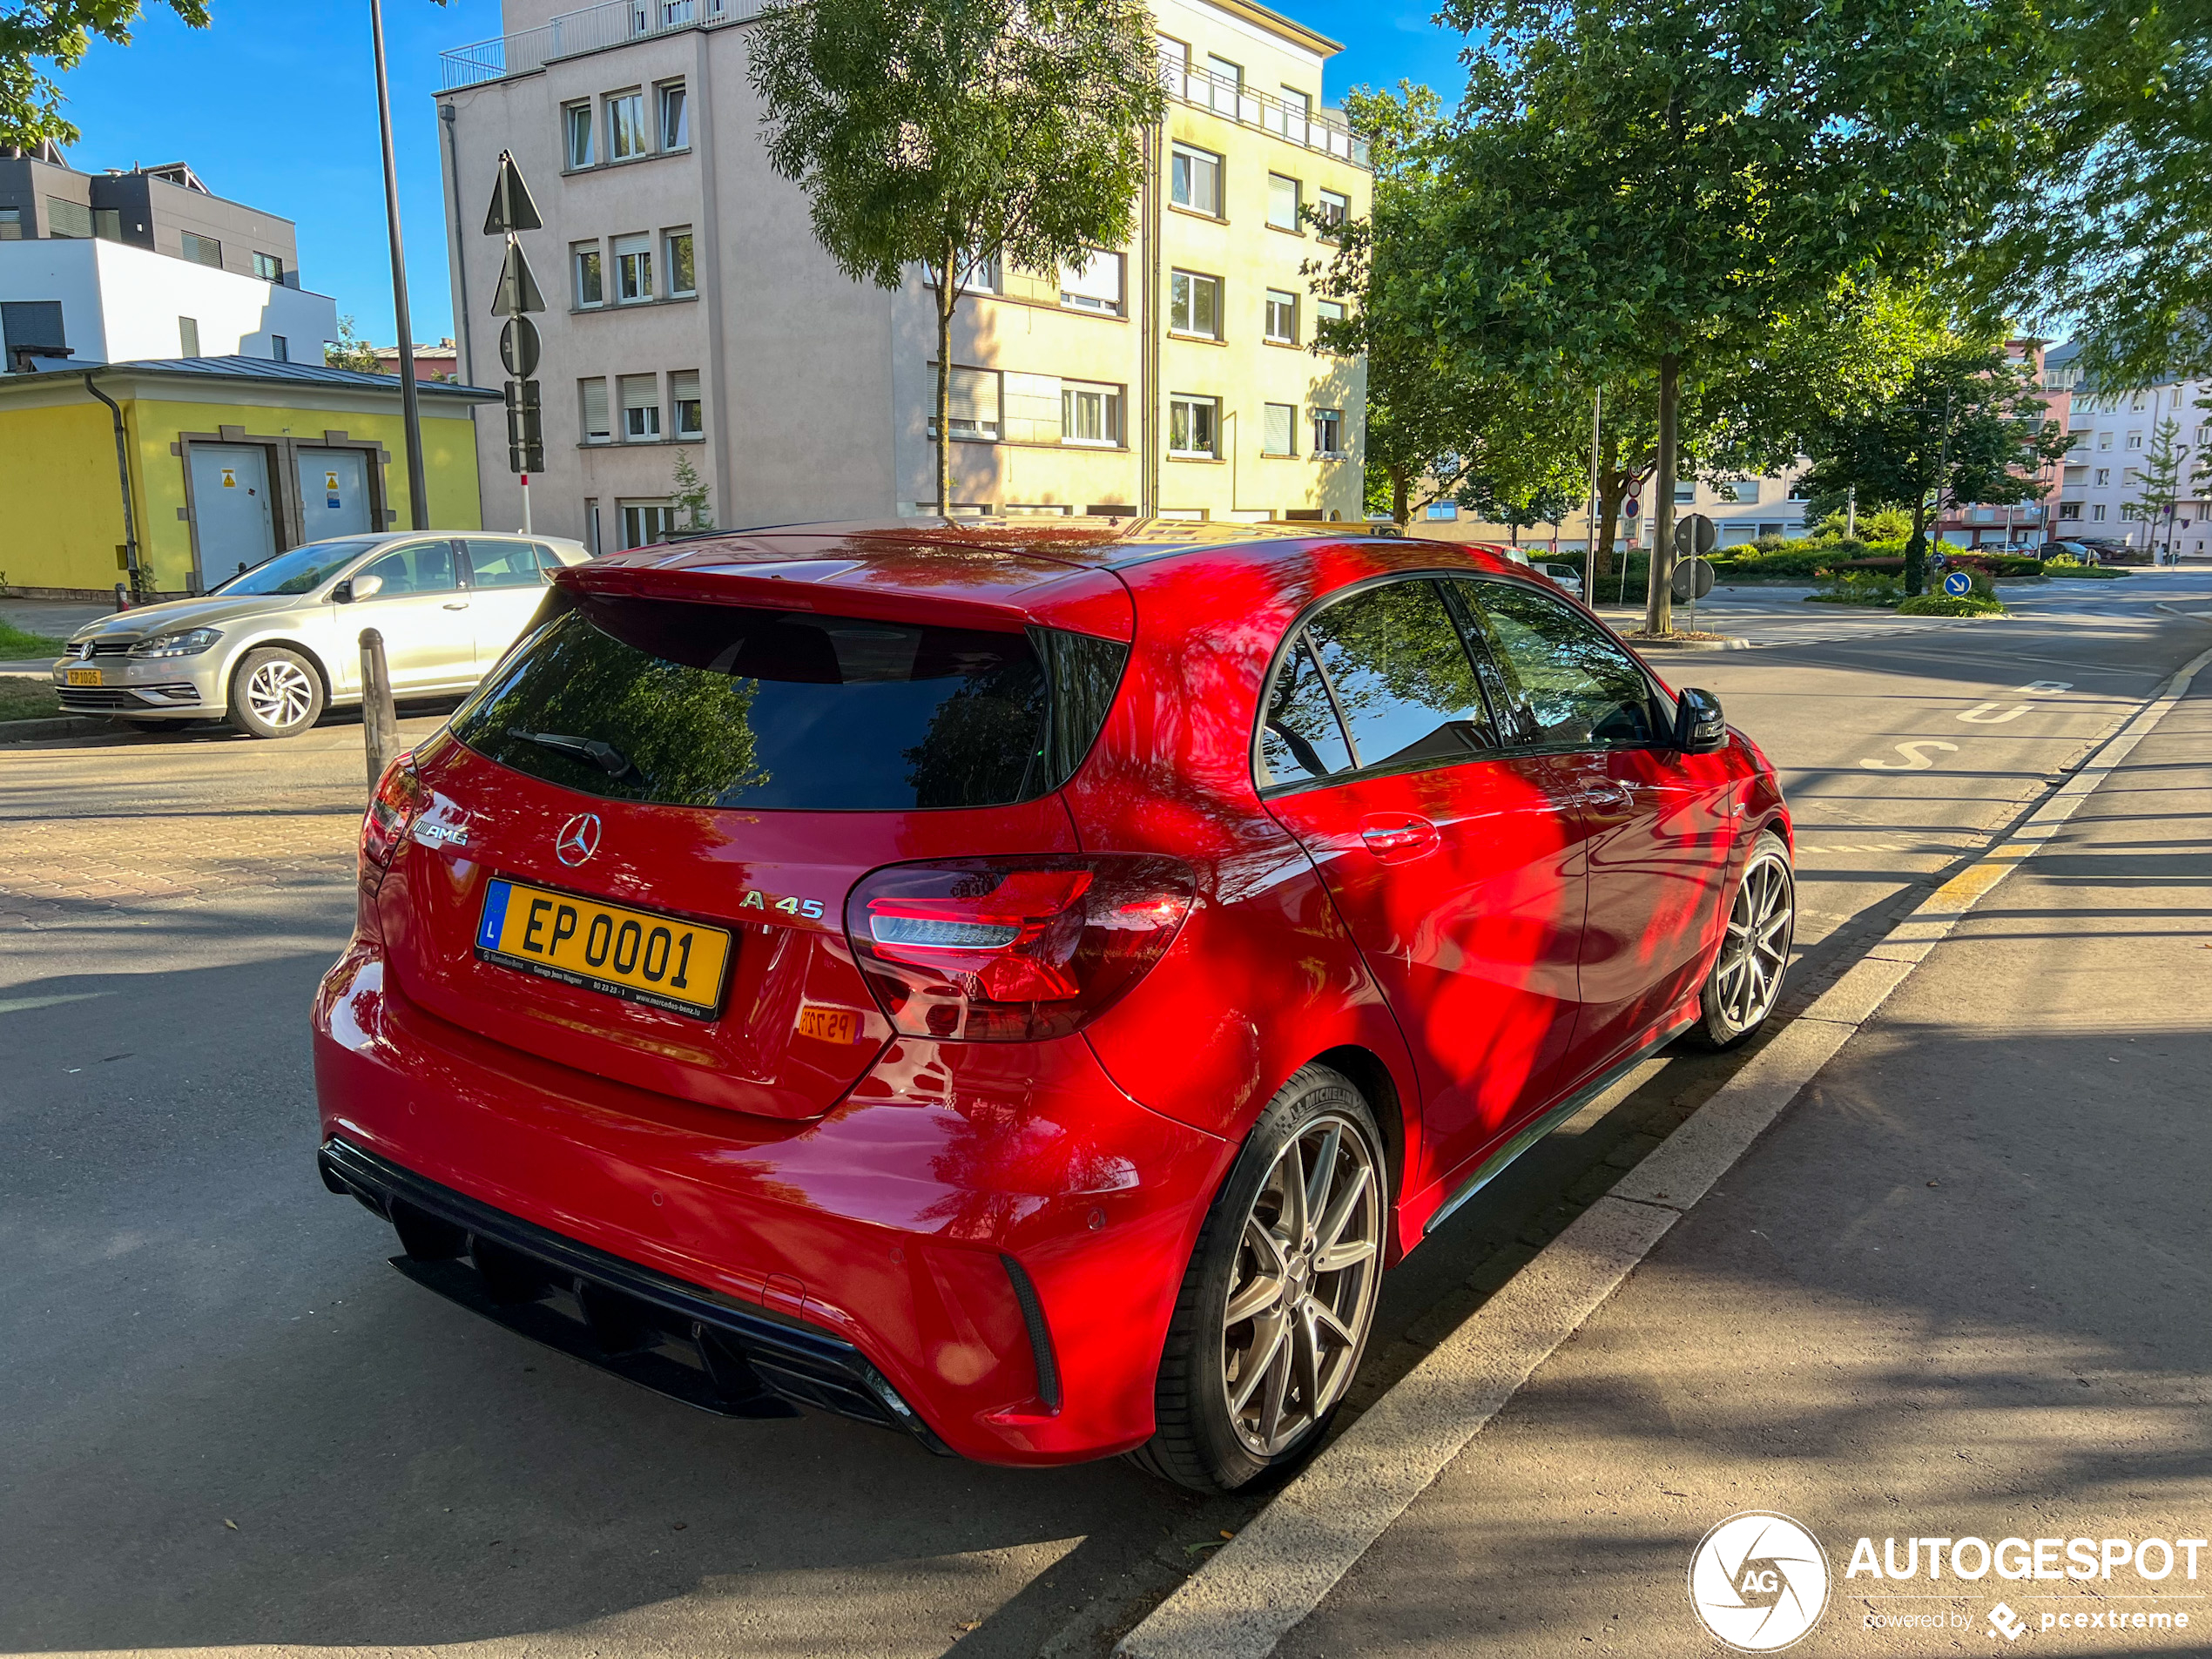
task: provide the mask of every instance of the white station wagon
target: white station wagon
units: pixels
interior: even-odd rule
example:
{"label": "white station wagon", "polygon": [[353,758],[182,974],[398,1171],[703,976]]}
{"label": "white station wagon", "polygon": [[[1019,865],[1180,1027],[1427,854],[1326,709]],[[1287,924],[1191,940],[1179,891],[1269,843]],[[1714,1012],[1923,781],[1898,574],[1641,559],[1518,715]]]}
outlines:
{"label": "white station wagon", "polygon": [[146,605],[105,617],[76,633],[51,672],[66,711],[110,716],[142,731],[164,731],[194,720],[219,718],[255,737],[278,738],[307,731],[331,707],[359,705],[362,693],[359,635],[371,626],[381,631],[396,698],[466,692],[506,652],[536,610],[550,570],[590,557],[581,543],[558,538],[476,532],[452,536],[411,532],[307,543],[235,576],[206,596]]}

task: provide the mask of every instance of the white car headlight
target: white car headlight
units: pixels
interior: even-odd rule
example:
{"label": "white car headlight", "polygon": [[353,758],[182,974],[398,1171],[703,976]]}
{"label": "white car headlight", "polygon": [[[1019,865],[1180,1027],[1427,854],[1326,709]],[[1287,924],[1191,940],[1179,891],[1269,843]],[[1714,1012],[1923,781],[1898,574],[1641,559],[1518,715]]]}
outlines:
{"label": "white car headlight", "polygon": [[185,631],[156,634],[141,640],[129,649],[128,655],[137,658],[182,658],[203,653],[213,646],[220,637],[219,631],[210,626]]}

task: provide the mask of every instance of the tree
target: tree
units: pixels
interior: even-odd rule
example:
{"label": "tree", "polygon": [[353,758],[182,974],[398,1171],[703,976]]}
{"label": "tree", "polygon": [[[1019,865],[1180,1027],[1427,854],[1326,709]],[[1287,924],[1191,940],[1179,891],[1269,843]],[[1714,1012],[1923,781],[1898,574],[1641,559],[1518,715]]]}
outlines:
{"label": "tree", "polygon": [[1876,271],[1902,280],[1933,265],[1993,193],[2014,183],[2029,97],[2021,64],[2033,15],[2013,0],[1445,0],[1444,18],[1472,34],[1469,84],[1447,168],[1453,206],[1437,303],[1441,346],[1490,369],[1549,380],[1655,378],[1656,549],[1647,628],[1670,631],[1668,575],[1684,377],[1754,351],[1782,325],[1865,294]]}
{"label": "tree", "polygon": [[688,450],[678,448],[674,461],[671,495],[671,509],[683,510],[687,517],[683,528],[689,532],[710,531],[715,528],[711,505],[711,493],[697,470]]}
{"label": "tree", "polygon": [[[45,139],[66,145],[78,141],[79,130],[61,114],[62,96],[53,75],[37,67],[42,59],[60,73],[77,69],[95,38],[128,45],[132,26],[142,14],[141,0],[36,0],[0,10],[0,146],[35,148]],[[187,25],[205,28],[210,19],[205,0],[162,0]]]}
{"label": "tree", "polygon": [[338,318],[338,341],[325,342],[326,366],[369,374],[387,373],[374,347],[359,336],[355,317],[347,313]]}
{"label": "tree", "polygon": [[1039,270],[1083,265],[1094,251],[1129,241],[1145,169],[1143,130],[1163,117],[1152,18],[1139,0],[792,0],[768,10],[752,32],[749,75],[763,102],[772,166],[808,191],[816,239],[848,278],[895,291],[911,266],[924,265],[933,283],[937,324],[936,440],[939,510],[952,513],[950,386],[953,320],[969,273],[998,260]]}
{"label": "tree", "polygon": [[2152,440],[2137,475],[2138,490],[2134,516],[2149,522],[2148,537],[2155,557],[2161,517],[2166,520],[2166,529],[2170,539],[2173,511],[2181,497],[2182,454],[2179,422],[2170,415],[2161,419],[2153,431]]}
{"label": "tree", "polygon": [[1945,502],[2015,502],[2040,497],[2046,488],[2040,476],[2046,465],[2065,453],[2073,440],[2046,415],[2027,369],[2007,360],[2000,345],[1963,340],[1921,361],[1898,393],[1865,411],[1841,415],[1808,431],[1805,445],[1813,462],[1805,482],[1817,498],[1856,488],[1860,501],[1899,502],[1912,514],[1905,581],[1909,596],[1924,592],[1927,522]]}

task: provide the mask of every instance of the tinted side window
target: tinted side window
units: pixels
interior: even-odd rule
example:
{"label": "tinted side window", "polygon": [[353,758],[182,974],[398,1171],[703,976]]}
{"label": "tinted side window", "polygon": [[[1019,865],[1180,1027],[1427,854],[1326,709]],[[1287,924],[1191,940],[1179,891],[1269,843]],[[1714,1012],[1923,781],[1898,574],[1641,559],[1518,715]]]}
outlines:
{"label": "tinted side window", "polygon": [[1352,770],[1351,754],[1318,670],[1302,637],[1278,666],[1263,711],[1261,737],[1262,784],[1305,781]]}
{"label": "tinted side window", "polygon": [[1307,625],[1307,636],[1328,678],[1349,732],[1355,764],[1362,768],[1452,761],[1499,747],[1461,634],[1434,581],[1417,578],[1368,590],[1328,608]]}
{"label": "tinted side window", "polygon": [[1653,690],[1635,662],[1594,624],[1566,605],[1534,591],[1501,582],[1467,583],[1460,590],[1474,598],[1484,621],[1494,658],[1521,715],[1526,740],[1546,746],[1633,746],[1653,740]]}

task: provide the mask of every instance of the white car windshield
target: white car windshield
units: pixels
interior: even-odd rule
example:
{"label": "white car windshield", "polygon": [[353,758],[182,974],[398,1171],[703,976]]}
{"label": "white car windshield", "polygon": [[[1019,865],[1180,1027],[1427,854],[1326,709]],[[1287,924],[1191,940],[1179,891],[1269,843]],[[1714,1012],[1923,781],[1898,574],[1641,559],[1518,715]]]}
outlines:
{"label": "white car windshield", "polygon": [[264,595],[296,595],[307,593],[337,574],[341,568],[381,544],[376,540],[357,539],[319,542],[302,545],[253,567],[218,585],[210,591],[230,597]]}

